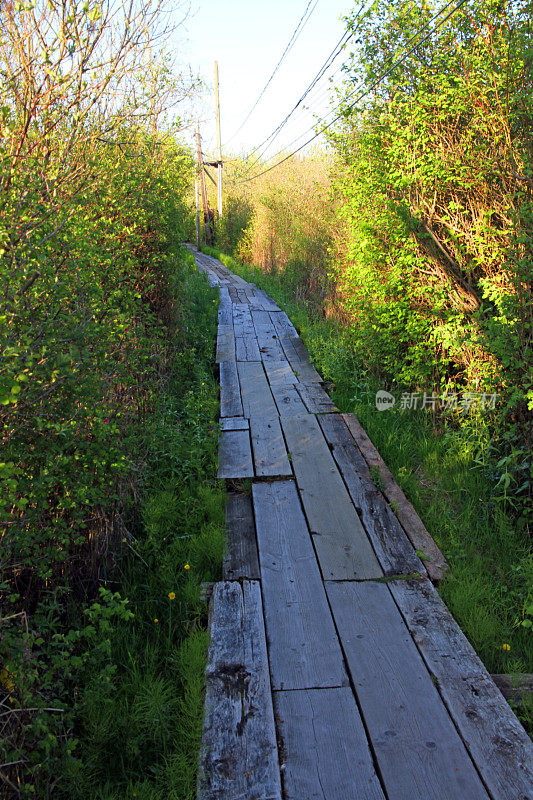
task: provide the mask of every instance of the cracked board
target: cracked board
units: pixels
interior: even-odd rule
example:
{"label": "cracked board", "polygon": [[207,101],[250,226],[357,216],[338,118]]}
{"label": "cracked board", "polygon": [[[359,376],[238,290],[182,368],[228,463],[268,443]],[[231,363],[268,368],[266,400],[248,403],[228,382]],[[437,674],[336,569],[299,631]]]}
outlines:
{"label": "cracked board", "polygon": [[292,476],[292,470],[289,462],[281,427],[278,419],[264,420],[253,416],[250,421],[251,436],[255,471],[256,475],[262,477],[277,477]]}
{"label": "cracked board", "polygon": [[284,770],[284,800],[345,800],[352,798],[359,800],[385,800],[374,766],[363,724],[350,687],[274,692],[274,705]]}
{"label": "cracked board", "polygon": [[202,739],[197,800],[235,800],[239,798],[253,798],[257,800],[281,800],[281,787],[261,598],[259,582],[220,582],[214,586],[210,616],[210,643],[206,676],[205,716]]}
{"label": "cracked board", "polygon": [[237,362],[237,368],[241,390],[244,415],[249,418],[256,417],[263,420],[278,418],[277,409],[261,362]]}

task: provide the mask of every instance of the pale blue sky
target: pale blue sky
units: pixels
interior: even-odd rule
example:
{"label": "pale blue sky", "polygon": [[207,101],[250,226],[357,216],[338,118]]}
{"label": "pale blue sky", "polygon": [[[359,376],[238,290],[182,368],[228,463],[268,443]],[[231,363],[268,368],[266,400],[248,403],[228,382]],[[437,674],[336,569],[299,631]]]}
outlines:
{"label": "pale blue sky", "polygon": [[[190,63],[193,69],[201,74],[209,85],[213,85],[214,61],[218,59],[220,81],[222,142],[227,143],[224,156],[250,150],[268,136],[295,104],[343,34],[346,27],[341,19],[355,4],[355,0],[320,0],[293,48],[286,58],[255,111],[240,133],[232,137],[250,110],[277,63],[307,5],[308,0],[271,0],[267,2],[252,0],[193,0],[190,15],[178,33],[179,61]],[[272,155],[284,148],[297,146],[305,139],[294,140],[313,125],[313,113],[300,111],[296,113],[267,154]],[[214,97],[209,92],[198,112],[205,121],[201,126],[205,153],[215,145]],[[327,111],[329,94],[326,90],[327,84],[323,79],[306,101],[311,108],[321,114]],[[341,66],[344,54],[336,60],[331,73]]]}

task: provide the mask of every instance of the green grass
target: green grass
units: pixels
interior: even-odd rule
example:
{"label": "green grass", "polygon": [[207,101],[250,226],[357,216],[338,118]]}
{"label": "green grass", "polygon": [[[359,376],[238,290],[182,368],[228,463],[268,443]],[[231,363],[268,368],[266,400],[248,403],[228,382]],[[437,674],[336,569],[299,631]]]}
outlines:
{"label": "green grass", "polygon": [[128,551],[118,589],[134,616],[111,627],[109,663],[113,668],[107,683],[99,673],[85,684],[76,715],[77,748],[66,764],[64,780],[55,796],[112,800],[168,800],[171,796],[185,800],[194,798],[202,719],[204,676],[208,638],[206,628],[206,604],[201,598],[201,582],[219,579],[224,541],[223,529],[225,492],[216,478],[218,387],[214,377],[213,360],[216,325],[216,293],[208,287],[204,278],[191,271],[185,285],[185,340],[176,343],[175,363],[150,431],[143,432],[149,442],[140,500],[141,516],[126,522]]}
{"label": "green grass", "polygon": [[[391,389],[380,384],[357,359],[355,336],[334,320],[326,320],[311,302],[296,302],[292,290],[277,275],[267,275],[214,250],[208,250],[235,272],[267,291],[289,315],[306,345],[317,368],[325,379],[335,385],[331,395],[341,411],[355,413],[446,557],[452,576],[438,588],[441,594],[488,669],[494,673],[533,672],[532,628],[521,624],[527,619],[526,610],[532,601],[533,571],[533,552],[530,544],[495,494],[490,477],[490,464],[480,457],[482,443],[491,435],[482,418],[471,418],[463,425],[433,421],[431,415],[418,411],[377,411],[374,400],[377,388]],[[510,645],[510,650],[503,650],[504,643]]]}

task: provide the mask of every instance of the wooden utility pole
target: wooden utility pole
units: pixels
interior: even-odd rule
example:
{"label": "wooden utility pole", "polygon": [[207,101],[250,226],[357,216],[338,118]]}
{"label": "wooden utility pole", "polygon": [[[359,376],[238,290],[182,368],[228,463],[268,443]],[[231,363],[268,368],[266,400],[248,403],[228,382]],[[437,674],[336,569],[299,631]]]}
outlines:
{"label": "wooden utility pole", "polygon": [[220,218],[222,214],[222,171],[223,167],[221,145],[220,111],[219,88],[218,61],[215,61],[215,91],[216,113],[217,156],[217,175],[218,179],[217,188],[217,207],[218,217]]}
{"label": "wooden utility pole", "polygon": [[198,178],[196,177],[194,182],[195,186],[195,192],[196,224],[196,244],[197,248],[200,248],[200,229],[199,206],[199,189]]}
{"label": "wooden utility pole", "polygon": [[196,132],[197,154],[197,166],[201,189],[204,220],[204,225],[207,230],[207,244],[211,244],[211,228],[208,205],[203,160],[201,146],[200,130],[199,123]]}

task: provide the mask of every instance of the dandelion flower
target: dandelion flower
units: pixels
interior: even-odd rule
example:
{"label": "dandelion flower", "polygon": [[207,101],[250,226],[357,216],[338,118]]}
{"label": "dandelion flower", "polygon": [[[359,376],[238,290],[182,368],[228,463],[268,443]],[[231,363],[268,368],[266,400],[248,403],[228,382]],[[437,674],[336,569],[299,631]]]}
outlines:
{"label": "dandelion flower", "polygon": [[190,566],[188,563],[184,565],[184,569],[187,570],[191,569],[190,568]]}
{"label": "dandelion flower", "polygon": [[155,623],[157,624],[159,620],[157,619],[159,618],[155,618],[154,620],[154,624]]}
{"label": "dandelion flower", "polygon": [[175,594],[174,592],[170,592],[168,596],[170,600],[174,600],[176,595]]}
{"label": "dandelion flower", "polygon": [[509,652],[511,648],[510,644],[506,643],[505,642],[502,646],[502,648],[503,650]]}

